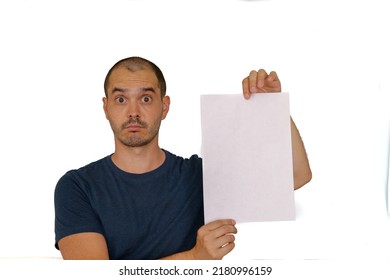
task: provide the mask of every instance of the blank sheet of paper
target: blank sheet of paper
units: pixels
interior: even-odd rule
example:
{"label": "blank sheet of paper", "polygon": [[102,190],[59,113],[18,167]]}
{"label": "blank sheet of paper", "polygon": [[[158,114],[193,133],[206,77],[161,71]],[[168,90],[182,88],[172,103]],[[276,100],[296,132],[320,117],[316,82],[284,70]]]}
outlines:
{"label": "blank sheet of paper", "polygon": [[232,218],[239,222],[245,222],[295,220],[295,209],[293,185],[291,134],[289,103],[289,93],[263,93],[252,95],[249,100],[245,100],[241,94],[233,95],[201,95],[201,104],[202,147],[205,219],[206,223],[217,219]]}

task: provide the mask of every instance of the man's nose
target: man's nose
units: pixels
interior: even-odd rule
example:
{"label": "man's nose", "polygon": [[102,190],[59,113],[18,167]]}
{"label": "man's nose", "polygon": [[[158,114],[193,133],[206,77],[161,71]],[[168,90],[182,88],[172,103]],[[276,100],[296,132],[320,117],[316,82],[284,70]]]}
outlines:
{"label": "man's nose", "polygon": [[133,102],[129,102],[128,109],[128,118],[140,118],[140,114],[139,105],[137,102],[131,101]]}

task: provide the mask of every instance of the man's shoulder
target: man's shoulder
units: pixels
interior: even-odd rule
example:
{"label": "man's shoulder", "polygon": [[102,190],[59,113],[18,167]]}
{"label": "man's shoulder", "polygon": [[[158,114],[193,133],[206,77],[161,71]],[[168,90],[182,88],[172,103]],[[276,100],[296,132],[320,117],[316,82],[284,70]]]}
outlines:
{"label": "man's shoulder", "polygon": [[105,173],[104,170],[108,168],[107,162],[109,157],[109,155],[98,160],[89,163],[83,166],[76,169],[72,169],[68,171],[60,178],[59,183],[66,181],[82,181],[87,180],[90,178],[98,177]]}
{"label": "man's shoulder", "polygon": [[169,167],[172,174],[180,175],[192,173],[193,174],[201,174],[202,172],[202,158],[195,154],[191,155],[192,156],[186,157],[178,156],[169,152],[165,151],[167,155],[167,164]]}
{"label": "man's shoulder", "polygon": [[70,170],[66,173],[81,173],[93,171],[100,168],[103,168],[105,165],[107,161],[109,156],[106,156],[102,158],[89,163],[82,166],[78,168]]}
{"label": "man's shoulder", "polygon": [[202,159],[196,154],[194,154],[188,157],[179,156],[166,150],[164,150],[166,154],[167,158],[168,161],[182,163],[189,163],[198,164],[202,162]]}

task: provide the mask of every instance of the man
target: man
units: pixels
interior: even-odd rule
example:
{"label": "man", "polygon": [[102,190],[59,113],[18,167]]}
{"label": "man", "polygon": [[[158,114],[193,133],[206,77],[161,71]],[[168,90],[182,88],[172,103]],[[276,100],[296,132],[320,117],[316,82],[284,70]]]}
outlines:
{"label": "man", "polygon": [[[64,259],[221,259],[234,248],[235,221],[230,219],[214,221],[205,225],[203,215],[202,164],[201,159],[195,155],[186,160],[159,148],[158,135],[161,121],[167,116],[170,105],[170,98],[166,94],[166,86],[163,74],[157,66],[148,60],[138,57],[130,57],[117,62],[108,73],[105,82],[105,96],[103,100],[104,111],[114,133],[115,149],[113,154],[77,170],[68,171],[58,182],[55,193],[56,227],[56,245],[60,250]],[[269,75],[263,70],[251,72],[242,82],[244,98],[250,99],[251,94],[262,92],[281,92],[281,85],[276,73],[272,71]],[[291,119],[292,129],[294,184],[295,190],[311,180],[311,173],[303,144],[295,125]]]}

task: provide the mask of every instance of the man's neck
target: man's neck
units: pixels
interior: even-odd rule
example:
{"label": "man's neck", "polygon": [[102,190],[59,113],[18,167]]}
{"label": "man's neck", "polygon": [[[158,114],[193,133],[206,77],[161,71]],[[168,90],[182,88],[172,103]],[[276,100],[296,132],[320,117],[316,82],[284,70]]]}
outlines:
{"label": "man's neck", "polygon": [[165,160],[165,155],[164,151],[157,146],[151,147],[147,145],[142,147],[131,147],[117,146],[114,153],[111,158],[115,165],[119,168],[126,172],[136,174],[140,174],[144,173],[149,172],[156,169],[162,165]]}

